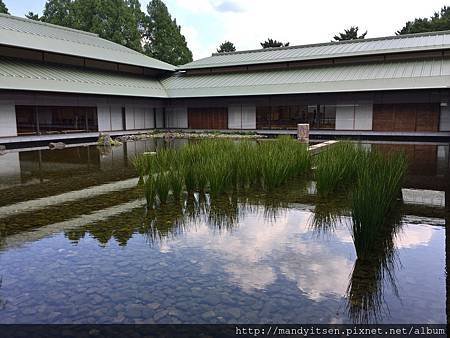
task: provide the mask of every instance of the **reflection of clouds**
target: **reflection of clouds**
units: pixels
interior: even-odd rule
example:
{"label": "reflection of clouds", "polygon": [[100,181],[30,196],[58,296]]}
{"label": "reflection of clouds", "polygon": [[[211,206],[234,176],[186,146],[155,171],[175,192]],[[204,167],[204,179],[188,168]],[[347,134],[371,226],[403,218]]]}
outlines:
{"label": "reflection of clouds", "polygon": [[263,289],[267,286],[273,283],[276,279],[276,275],[272,267],[262,264],[254,264],[247,266],[242,266],[241,262],[231,262],[225,266],[225,271],[230,274],[230,280],[234,283],[239,285],[245,292],[250,292],[254,289]]}
{"label": "reflection of clouds", "polygon": [[[347,256],[354,256],[347,250],[333,248],[333,242],[351,243],[351,237],[346,227],[338,227],[337,236],[332,234],[327,239],[315,237],[308,224],[311,216],[310,212],[292,209],[274,222],[264,220],[264,208],[260,208],[254,212],[243,218],[234,231],[214,235],[212,230],[208,228],[206,224],[200,225],[197,231],[186,233],[187,242],[201,242],[203,247],[214,256],[218,255],[223,261],[223,269],[228,274],[230,282],[238,285],[246,292],[269,287],[277,278],[277,269],[288,279],[295,282],[300,290],[306,294],[310,299],[319,300],[326,296],[335,295],[340,297],[345,295],[349,276],[354,262]],[[177,241],[173,241],[169,245],[177,245]]]}
{"label": "reflection of clouds", "polygon": [[343,256],[338,256],[327,247],[325,243],[305,242],[302,244],[297,245],[293,248],[294,254],[290,253],[286,256],[286,260],[282,261],[280,269],[287,278],[296,282],[298,288],[304,292],[310,299],[318,301],[330,295],[334,295],[340,297],[345,295],[347,287],[348,279],[353,267],[353,262]]}
{"label": "reflection of clouds", "polygon": [[426,246],[430,242],[432,237],[435,230],[429,225],[424,225],[410,224],[405,227],[403,231],[396,236],[395,241],[395,245],[397,249],[406,248],[413,248],[417,246]]}

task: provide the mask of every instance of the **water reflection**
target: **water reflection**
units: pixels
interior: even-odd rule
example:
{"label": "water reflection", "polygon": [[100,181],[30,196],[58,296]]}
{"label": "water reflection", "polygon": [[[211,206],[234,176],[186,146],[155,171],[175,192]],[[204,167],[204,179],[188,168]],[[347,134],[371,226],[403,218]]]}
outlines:
{"label": "water reflection", "polygon": [[386,287],[390,287],[394,294],[398,295],[395,275],[396,265],[399,264],[394,243],[402,227],[401,201],[398,201],[386,218],[384,223],[375,228],[367,225],[355,226],[350,216],[352,212],[350,204],[345,197],[326,201],[319,200],[316,204],[310,225],[314,232],[320,234],[326,234],[334,231],[344,225],[349,229],[356,254],[356,259],[349,280],[346,292],[348,317],[355,323],[373,323],[380,322],[382,318],[389,310],[383,301],[383,291]]}
{"label": "water reflection", "polygon": [[[351,224],[351,213],[346,197],[338,196],[333,200],[322,201],[315,195],[309,181],[294,181],[268,195],[261,191],[239,192],[213,199],[207,194],[192,194],[177,202],[170,202],[162,208],[148,210],[137,200],[143,193],[135,188],[105,193],[100,196],[65,203],[0,220],[0,241],[8,241],[16,235],[34,234],[47,227],[52,230],[40,237],[35,237],[25,246],[4,247],[1,254],[0,322],[26,322],[31,318],[38,323],[111,322],[132,323],[145,320],[164,323],[283,322],[361,323],[370,322],[428,322],[444,321],[443,299],[442,238],[441,223],[401,216],[406,206],[397,206],[397,211],[374,237],[371,233],[354,233]],[[84,184],[91,185],[136,176],[128,161],[138,152],[151,151],[166,143],[129,143],[105,153],[92,146],[88,157],[86,149],[57,154],[42,154],[40,169],[32,169],[39,157],[28,155],[18,156],[24,180],[0,188],[8,193],[6,205],[27,198],[17,187],[36,185],[42,189],[23,189],[34,198],[82,188]],[[438,146],[437,160],[422,172],[413,172],[414,176],[427,181],[427,188],[440,187],[446,174]],[[85,216],[111,208],[116,211],[136,200],[135,204],[94,221],[85,221]],[[432,216],[429,208],[419,213]],[[408,214],[419,211],[408,206]],[[54,226],[62,222],[67,225],[60,228]],[[86,161],[92,159],[87,170]],[[415,183],[407,178],[408,184]]]}

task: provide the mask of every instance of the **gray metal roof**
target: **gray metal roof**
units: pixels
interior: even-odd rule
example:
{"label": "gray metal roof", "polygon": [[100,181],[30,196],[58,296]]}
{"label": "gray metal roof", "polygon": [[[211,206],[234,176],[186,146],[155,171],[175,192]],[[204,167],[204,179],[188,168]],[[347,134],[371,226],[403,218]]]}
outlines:
{"label": "gray metal roof", "polygon": [[170,97],[200,97],[284,94],[358,91],[440,88],[450,88],[450,60],[446,59],[431,60],[401,61],[396,62],[335,66],[289,70],[268,71],[241,73],[195,75],[185,76],[178,74],[162,81],[162,83]]}
{"label": "gray metal roof", "polygon": [[329,58],[370,55],[402,52],[423,51],[443,49],[450,48],[450,31],[444,31],[440,32],[435,32],[395,36],[356,40],[285,47],[253,50],[219,54],[214,54],[210,57],[204,58],[181,66],[178,68],[186,70],[191,69],[222,67],[282,62],[298,61]]}
{"label": "gray metal roof", "polygon": [[174,71],[176,67],[161,61],[146,56],[131,49],[101,38],[95,34],[63,27],[23,18],[8,15],[0,14],[0,44],[5,45],[32,49],[88,58],[156,69]]}
{"label": "gray metal roof", "polygon": [[128,96],[141,97],[167,97],[167,93],[159,81],[146,77],[101,71],[76,68],[75,67],[36,63],[0,57],[0,88],[14,90],[47,91],[54,92],[75,93]]}

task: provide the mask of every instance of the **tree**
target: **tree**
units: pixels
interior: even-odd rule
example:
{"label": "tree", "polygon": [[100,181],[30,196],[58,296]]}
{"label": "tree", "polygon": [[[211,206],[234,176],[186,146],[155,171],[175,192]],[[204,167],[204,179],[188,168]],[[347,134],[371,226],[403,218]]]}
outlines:
{"label": "tree", "polygon": [[450,7],[445,6],[441,8],[440,12],[435,12],[433,16],[429,18],[417,18],[412,21],[408,21],[403,28],[396,32],[397,35],[409,34],[416,33],[449,30],[450,28]]}
{"label": "tree", "polygon": [[[142,14],[139,2],[122,0],[76,0],[71,3],[73,3],[72,16],[69,22],[69,26],[74,28],[96,33],[103,38],[114,42],[138,51],[142,51],[140,26],[142,25]],[[139,14],[136,13],[136,5],[139,9]]]}
{"label": "tree", "polygon": [[352,26],[348,29],[344,29],[344,33],[339,33],[332,38],[336,41],[356,40],[357,39],[364,39],[367,34],[367,31],[360,35],[358,35],[359,27],[357,26]]}
{"label": "tree", "polygon": [[260,43],[263,48],[272,48],[281,47],[285,47],[289,46],[290,43],[289,42],[285,42],[285,43],[269,38],[265,41]]}
{"label": "tree", "polygon": [[153,0],[148,4],[147,11],[148,15],[146,16],[144,24],[144,53],[159,60],[167,62],[174,65],[181,65],[192,61],[192,53],[189,49],[185,38],[181,32],[181,27],[177,24],[176,19],[172,19],[167,7],[162,0]]}
{"label": "tree", "polygon": [[26,15],[25,13],[25,17],[29,19],[37,21],[41,21],[41,17],[38,14],[31,11],[29,11]]}
{"label": "tree", "polygon": [[234,44],[233,43],[229,41],[226,41],[222,43],[217,50],[217,53],[221,53],[234,52],[236,51],[236,48]]}
{"label": "tree", "polygon": [[140,9],[140,4],[138,0],[47,0],[42,16],[40,17],[34,13],[30,12],[27,17],[32,19],[44,21],[45,22],[95,33],[101,37],[133,49],[137,51],[142,51],[141,37],[144,15]]}
{"label": "tree", "polygon": [[6,14],[10,14],[7,7],[6,6],[3,2],[3,0],[0,0],[0,13]]}
{"label": "tree", "polygon": [[45,5],[41,19],[42,21],[53,24],[58,25],[69,27],[74,27],[73,12],[73,2],[70,0],[48,0]]}

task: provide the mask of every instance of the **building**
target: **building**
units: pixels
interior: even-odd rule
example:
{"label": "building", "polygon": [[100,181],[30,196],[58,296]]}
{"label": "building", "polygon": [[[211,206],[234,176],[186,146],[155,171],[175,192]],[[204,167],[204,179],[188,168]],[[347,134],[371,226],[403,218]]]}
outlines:
{"label": "building", "polygon": [[450,79],[450,31],[297,46],[219,54],[178,67],[153,59],[89,33],[7,15],[0,15],[0,144],[56,140],[76,140],[99,136],[97,132],[108,132],[112,134],[134,133],[157,128],[168,129],[188,129],[255,130],[262,133],[294,133],[297,123],[310,123],[313,135],[328,137],[336,135],[354,137],[450,138],[450,110],[448,106]]}

